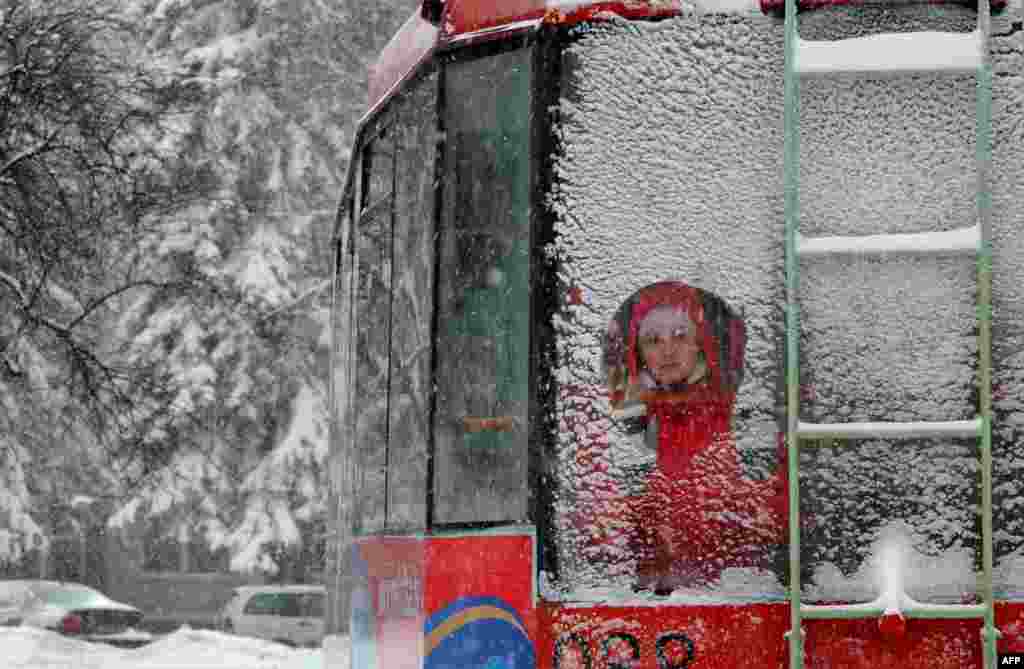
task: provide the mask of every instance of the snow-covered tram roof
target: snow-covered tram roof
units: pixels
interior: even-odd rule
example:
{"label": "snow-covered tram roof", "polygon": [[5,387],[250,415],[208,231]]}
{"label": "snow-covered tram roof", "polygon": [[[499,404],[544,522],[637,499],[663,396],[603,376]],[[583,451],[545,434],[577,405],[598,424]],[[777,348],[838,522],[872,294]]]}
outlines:
{"label": "snow-covered tram roof", "polygon": [[[679,15],[687,8],[713,13],[752,14],[778,14],[784,10],[786,0],[432,0],[424,0],[421,8],[414,12],[384,48],[370,71],[368,104],[369,115],[397,90],[403,81],[436,50],[482,40],[499,39],[545,24],[570,25],[613,15],[629,19],[655,19]],[[817,9],[826,7],[864,4],[864,0],[797,0],[801,9]],[[997,11],[1005,8],[1008,0],[990,0],[991,7]],[[965,4],[955,0],[950,4]]]}
{"label": "snow-covered tram roof", "polygon": [[[610,14],[632,19],[671,17],[683,12],[683,0],[625,0],[588,2],[575,0],[448,0],[440,5],[438,21],[428,20],[432,0],[425,0],[421,9],[413,13],[385,47],[370,70],[369,85],[369,109],[371,113],[400,86],[401,82],[436,50],[474,42],[504,38],[544,24],[571,25]],[[739,0],[743,2],[754,2],[758,0]]]}

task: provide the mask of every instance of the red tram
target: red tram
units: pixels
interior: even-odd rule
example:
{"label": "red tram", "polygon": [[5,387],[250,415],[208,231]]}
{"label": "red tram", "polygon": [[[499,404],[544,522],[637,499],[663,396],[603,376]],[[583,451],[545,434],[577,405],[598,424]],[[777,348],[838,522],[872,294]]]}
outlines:
{"label": "red tram", "polygon": [[1024,56],[1018,7],[810,2],[798,13],[793,0],[692,4],[678,0],[539,2],[535,0],[425,0],[381,54],[371,76],[369,110],[361,120],[338,218],[332,357],[330,628],[351,631],[353,668],[482,668],[980,667],[1024,647],[1024,527],[1017,474],[1024,459],[1024,269],[1023,128],[1019,121]]}

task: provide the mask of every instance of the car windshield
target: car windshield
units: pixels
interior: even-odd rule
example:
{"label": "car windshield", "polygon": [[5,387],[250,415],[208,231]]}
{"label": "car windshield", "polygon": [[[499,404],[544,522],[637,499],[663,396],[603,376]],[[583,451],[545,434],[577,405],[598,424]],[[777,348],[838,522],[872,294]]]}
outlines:
{"label": "car windshield", "polygon": [[32,588],[35,595],[46,604],[60,606],[80,606],[92,603],[103,598],[102,594],[85,586],[70,584],[39,584]]}

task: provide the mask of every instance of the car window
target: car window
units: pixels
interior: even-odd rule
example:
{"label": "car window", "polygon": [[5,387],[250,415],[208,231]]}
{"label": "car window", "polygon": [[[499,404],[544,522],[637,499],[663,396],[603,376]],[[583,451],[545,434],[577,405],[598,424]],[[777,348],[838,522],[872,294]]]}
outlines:
{"label": "car window", "polygon": [[283,604],[280,593],[259,593],[252,596],[246,604],[243,612],[248,615],[281,615],[281,611]]}
{"label": "car window", "polygon": [[260,593],[253,596],[246,605],[244,613],[251,615],[273,615],[287,617],[300,617],[301,607],[298,594],[274,592],[272,593]]}
{"label": "car window", "polygon": [[295,594],[287,593],[281,595],[282,601],[282,606],[280,615],[287,617],[300,617],[301,613],[299,595]]}
{"label": "car window", "polygon": [[36,596],[48,605],[67,607],[75,607],[89,604],[103,597],[100,593],[84,586],[71,585],[47,584],[33,586],[33,590]]}

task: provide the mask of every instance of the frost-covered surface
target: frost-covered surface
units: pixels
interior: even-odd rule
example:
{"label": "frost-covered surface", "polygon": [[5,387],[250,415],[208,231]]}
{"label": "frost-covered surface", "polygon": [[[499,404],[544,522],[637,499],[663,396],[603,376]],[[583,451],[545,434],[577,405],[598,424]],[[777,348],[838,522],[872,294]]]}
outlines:
{"label": "frost-covered surface", "polygon": [[349,642],[347,637],[327,637],[319,650],[297,650],[272,642],[228,635],[216,632],[183,628],[146,646],[136,649],[120,649],[100,644],[84,643],[37,628],[0,628],[0,646],[3,650],[4,666],[10,669],[64,669],[71,667],[86,669],[348,669],[350,662]]}
{"label": "frost-covered surface", "polygon": [[[772,146],[782,141],[777,126],[760,120],[775,116],[782,79],[771,75],[772,51],[781,48],[781,34],[774,35],[770,24],[723,18],[683,18],[659,23],[607,28],[583,38],[570,54],[572,87],[558,109],[563,155],[555,170],[557,181],[551,204],[557,215],[562,278],[566,285],[584,287],[584,305],[567,305],[558,317],[562,423],[575,425],[574,431],[563,430],[560,445],[566,466],[558,521],[569,538],[560,554],[563,583],[573,582],[572,596],[585,597],[587,588],[628,587],[634,569],[625,543],[629,528],[620,526],[586,528],[586,518],[607,516],[607,508],[637,489],[639,463],[650,462],[654,454],[610,420],[601,369],[601,336],[612,314],[634,290],[664,279],[680,279],[714,293],[742,312],[748,329],[747,372],[735,412],[745,417],[738,436],[754,470],[772,464],[775,441],[775,350],[778,344],[777,308],[781,297],[781,221],[763,220],[776,201],[772,187],[778,157]],[[692,42],[702,23],[708,27],[699,44]],[[767,71],[767,80],[747,77],[760,68]],[[727,225],[717,234],[709,221]],[[751,172],[764,174],[764,179],[746,178]]]}
{"label": "frost-covered surface", "polygon": [[918,601],[956,604],[975,599],[976,595],[976,582],[972,569],[972,553],[966,549],[950,549],[934,555],[923,554],[915,548],[906,523],[899,521],[878,525],[875,539],[870,542],[864,559],[852,573],[843,573],[833,562],[825,561],[815,565],[813,583],[805,588],[805,598],[813,600],[864,602],[878,601],[886,608],[897,606],[908,597]]}
{"label": "frost-covered surface", "polygon": [[[781,386],[783,336],[782,23],[765,17],[690,15],[653,24],[614,24],[583,32],[567,56],[568,85],[558,107],[559,156],[550,203],[555,214],[560,280],[584,298],[566,301],[557,316],[561,472],[555,522],[565,538],[558,551],[561,580],[550,587],[568,600],[628,599],[634,568],[616,508],[638,488],[654,454],[611,419],[601,375],[602,331],[621,302],[637,289],[665,278],[682,280],[719,295],[743,314],[747,327],[746,374],[737,400],[735,430],[745,472],[761,478],[774,466],[778,426],[784,425]],[[971,253],[918,256],[826,256],[801,262],[801,419],[808,422],[969,420],[975,417],[975,270]],[[959,231],[975,223],[974,80],[970,75],[877,80],[813,80],[802,84],[801,232],[808,237]],[[973,589],[978,473],[976,440],[945,437],[912,441],[866,440],[816,449],[802,458],[805,595],[869,600],[878,594],[862,571],[883,528],[902,520],[924,575],[958,592]],[[993,209],[996,400],[997,587],[1006,593],[1019,588],[1011,554],[1024,543],[1019,514],[1020,427],[1024,419],[1023,290],[1024,219],[1016,203],[1024,180],[1024,161],[1017,154],[1024,130],[1013,111],[1021,102],[1022,53],[1018,39],[993,38],[995,78]],[[869,8],[820,10],[800,17],[804,39],[839,39],[874,30],[971,31],[976,14],[955,8]],[[924,600],[951,594],[914,583]],[[993,33],[1009,31],[1006,16],[993,19]],[[722,596],[725,580],[702,594]]]}
{"label": "frost-covered surface", "polygon": [[645,591],[635,593],[616,585],[571,588],[568,592],[555,588],[542,590],[542,596],[549,601],[562,601],[565,606],[591,606],[596,603],[611,606],[662,606],[666,604],[731,604],[755,601],[768,602],[785,600],[786,592],[780,585],[776,575],[766,570],[743,568],[731,568],[725,570],[718,582],[706,587],[685,587],[676,589],[668,596],[658,595]]}

